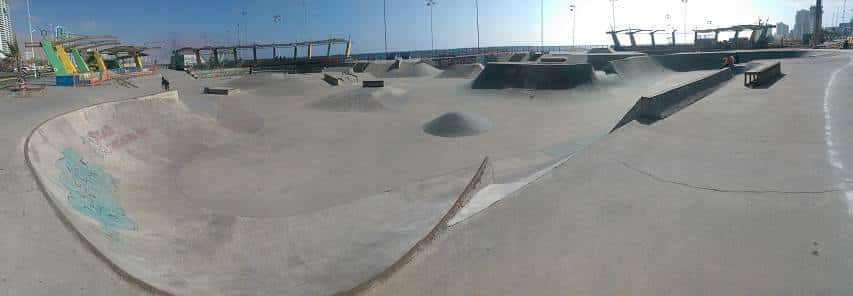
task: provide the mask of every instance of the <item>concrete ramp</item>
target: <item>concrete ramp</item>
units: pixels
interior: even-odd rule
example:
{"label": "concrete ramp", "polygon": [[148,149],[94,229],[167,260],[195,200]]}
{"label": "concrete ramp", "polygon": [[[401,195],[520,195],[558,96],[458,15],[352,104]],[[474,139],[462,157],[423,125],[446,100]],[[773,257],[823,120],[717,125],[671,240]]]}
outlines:
{"label": "concrete ramp", "polygon": [[369,73],[378,78],[395,78],[418,77],[434,77],[441,73],[442,71],[425,62],[418,60],[397,60],[395,61],[372,61],[365,67],[364,72]]}
{"label": "concrete ramp", "polygon": [[460,78],[469,79],[477,77],[483,70],[484,66],[478,63],[476,64],[458,64],[450,66],[435,78]]}
{"label": "concrete ramp", "polygon": [[[38,126],[25,143],[27,162],[45,195],[68,224],[121,274],[153,290],[176,295],[327,295],[350,289],[372,278],[393,264],[442,222],[477,168],[471,167],[443,173],[372,196],[356,197],[345,203],[309,209],[300,204],[279,205],[289,199],[277,196],[263,201],[247,200],[238,191],[229,198],[188,198],[176,181],[183,167],[208,150],[242,139],[258,128],[240,128],[242,122],[222,113],[214,118],[192,113],[180,100],[175,91],[152,96],[95,105],[57,116]],[[219,178],[218,185],[236,188],[250,188],[251,176],[236,176],[231,180]],[[285,207],[287,214],[258,210]]]}
{"label": "concrete ramp", "polygon": [[536,89],[570,89],[591,82],[594,76],[593,71],[593,67],[589,64],[549,64],[527,63],[489,63],[472,84],[472,89],[498,89],[513,88]]}

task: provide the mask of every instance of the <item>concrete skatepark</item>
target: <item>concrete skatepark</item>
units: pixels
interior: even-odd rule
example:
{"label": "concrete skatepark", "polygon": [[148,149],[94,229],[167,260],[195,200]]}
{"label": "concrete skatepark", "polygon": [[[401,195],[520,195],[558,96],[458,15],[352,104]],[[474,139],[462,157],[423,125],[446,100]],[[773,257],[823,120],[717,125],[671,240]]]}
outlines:
{"label": "concrete skatepark", "polygon": [[[317,74],[260,73],[233,79],[192,79],[183,73],[163,71],[179,90],[155,95],[156,82],[139,79],[140,90],[128,91],[107,86],[75,92],[53,89],[40,101],[5,100],[3,111],[22,119],[3,129],[14,142],[5,143],[12,168],[3,174],[5,194],[26,205],[7,208],[8,224],[24,240],[3,245],[8,250],[29,249],[7,266],[29,266],[22,272],[55,281],[51,287],[17,278],[6,281],[11,294],[52,294],[73,288],[92,294],[265,295],[369,294],[373,295],[566,294],[781,294],[794,290],[810,294],[843,294],[852,290],[842,276],[852,266],[843,259],[851,245],[848,238],[846,100],[850,97],[851,57],[841,51],[738,51],[744,68],[781,58],[786,75],[765,88],[747,89],[738,78],[717,79],[720,53],[635,57],[570,71],[555,83],[550,76],[530,83],[529,70],[509,70],[521,76],[499,75],[507,70],[473,66],[442,71],[417,61],[370,63],[354,74],[359,81],[384,79],[386,88],[366,89],[352,83],[330,86]],[[655,122],[626,116],[643,100],[686,88]],[[74,202],[89,194],[110,202],[90,212]],[[202,95],[202,87],[236,87],[241,93],[228,96]],[[500,81],[487,87],[473,87],[479,81]],[[21,216],[13,208],[31,209]]]}

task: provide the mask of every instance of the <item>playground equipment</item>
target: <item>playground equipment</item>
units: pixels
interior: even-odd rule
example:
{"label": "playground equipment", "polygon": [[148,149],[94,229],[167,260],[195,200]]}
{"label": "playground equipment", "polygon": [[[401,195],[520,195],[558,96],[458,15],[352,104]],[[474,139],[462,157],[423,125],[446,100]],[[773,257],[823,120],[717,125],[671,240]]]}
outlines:
{"label": "playground equipment", "polygon": [[[62,34],[58,33],[54,41],[45,39],[39,42],[30,42],[25,44],[27,48],[41,48],[44,52],[48,62],[56,74],[56,85],[61,86],[89,86],[96,85],[111,78],[111,71],[104,60],[104,54],[114,56],[117,61],[129,58],[133,58],[136,65],[135,71],[131,71],[133,75],[145,75],[153,73],[152,69],[145,69],[141,57],[147,55],[143,52],[150,48],[131,46],[122,46],[116,36],[93,36]],[[93,71],[87,62],[89,55],[95,60],[97,71]],[[125,69],[120,69],[120,73],[127,73]],[[117,64],[121,68],[121,63]]]}

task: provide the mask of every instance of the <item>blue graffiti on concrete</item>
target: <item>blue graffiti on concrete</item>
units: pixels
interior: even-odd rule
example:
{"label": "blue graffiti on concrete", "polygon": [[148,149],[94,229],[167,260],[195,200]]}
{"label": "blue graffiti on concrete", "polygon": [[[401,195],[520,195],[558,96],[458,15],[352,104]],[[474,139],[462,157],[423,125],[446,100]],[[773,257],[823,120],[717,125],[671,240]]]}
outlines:
{"label": "blue graffiti on concrete", "polygon": [[113,240],[117,240],[118,236],[114,229],[137,230],[137,224],[127,217],[113,194],[117,188],[113,177],[97,165],[86,163],[78,153],[69,147],[63,151],[63,157],[57,160],[56,165],[63,173],[59,178],[64,187],[68,190],[68,199],[72,208],[99,222],[105,231]]}

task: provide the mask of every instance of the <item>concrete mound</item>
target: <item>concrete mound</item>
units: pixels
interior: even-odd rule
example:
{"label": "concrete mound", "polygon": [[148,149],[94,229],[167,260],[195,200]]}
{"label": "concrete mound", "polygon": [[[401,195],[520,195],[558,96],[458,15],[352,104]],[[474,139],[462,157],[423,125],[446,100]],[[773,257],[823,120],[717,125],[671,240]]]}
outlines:
{"label": "concrete mound", "polygon": [[427,63],[417,60],[398,60],[394,61],[372,61],[363,71],[369,73],[378,78],[394,78],[417,77],[435,77],[442,72],[438,69]]}
{"label": "concrete mound", "polygon": [[481,64],[478,63],[474,64],[459,64],[450,66],[435,78],[464,78],[468,79],[473,78],[480,74],[485,67]]}
{"label": "concrete mound", "polygon": [[594,78],[593,67],[589,64],[549,64],[527,63],[489,63],[472,84],[472,89],[498,89],[513,88],[536,89],[570,89],[591,82]]}
{"label": "concrete mound", "polygon": [[346,112],[376,112],[384,110],[391,110],[400,109],[408,100],[406,91],[402,89],[389,87],[383,88],[356,88],[336,94],[315,102],[309,103],[308,107],[315,109],[327,111]]}
{"label": "concrete mound", "polygon": [[249,75],[227,82],[225,86],[259,94],[263,96],[277,96],[298,95],[306,93],[308,90],[328,87],[330,86],[317,76],[307,75],[291,75],[280,73],[256,73],[258,74]]}
{"label": "concrete mound", "polygon": [[459,137],[472,136],[486,132],[492,128],[493,124],[486,118],[473,113],[461,112],[448,112],[423,125],[423,130],[427,133],[435,136],[444,137]]}

